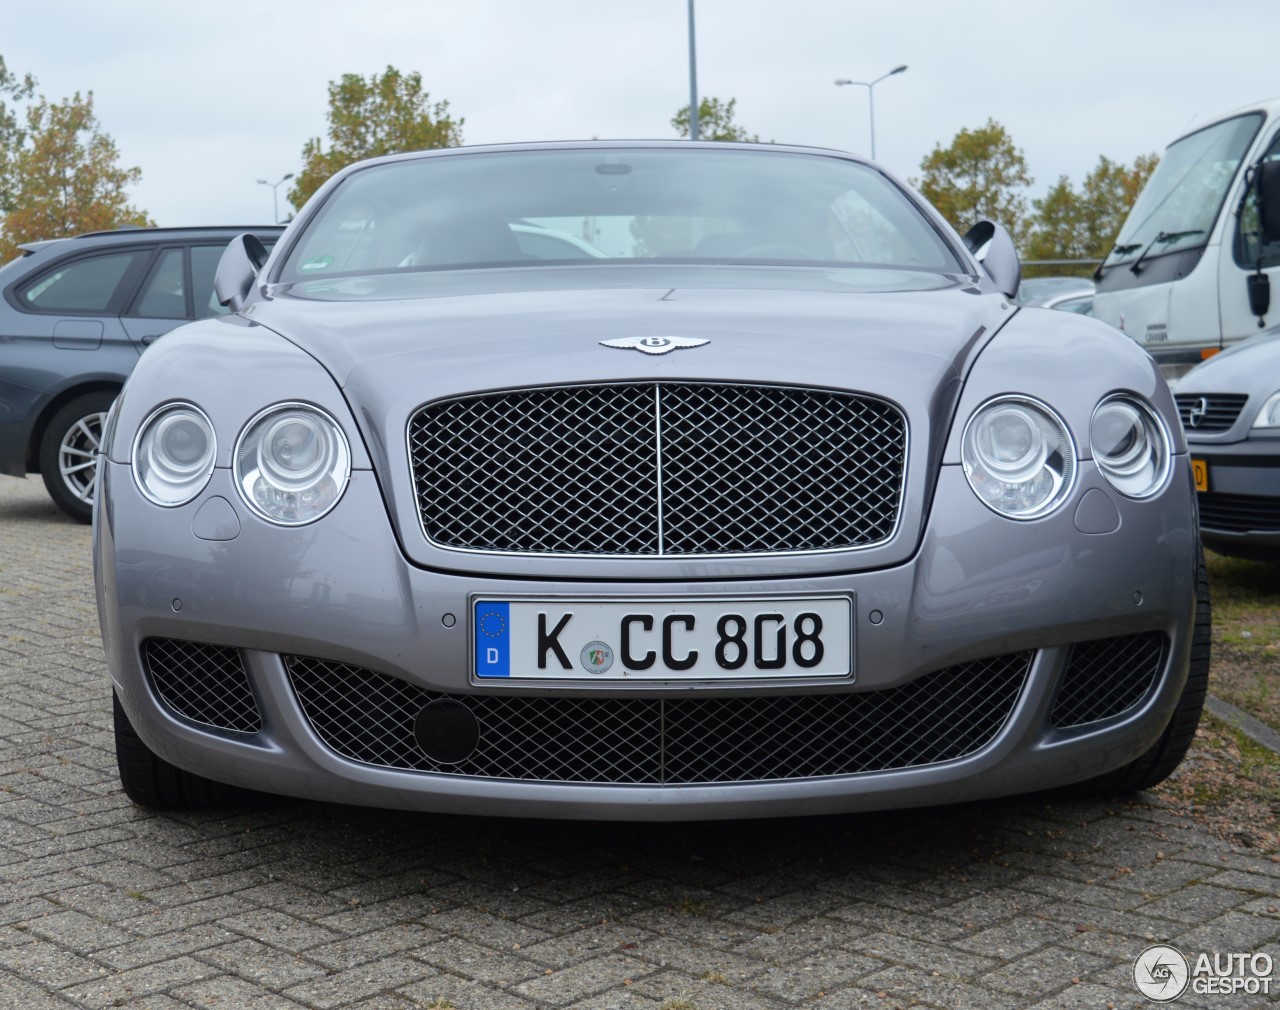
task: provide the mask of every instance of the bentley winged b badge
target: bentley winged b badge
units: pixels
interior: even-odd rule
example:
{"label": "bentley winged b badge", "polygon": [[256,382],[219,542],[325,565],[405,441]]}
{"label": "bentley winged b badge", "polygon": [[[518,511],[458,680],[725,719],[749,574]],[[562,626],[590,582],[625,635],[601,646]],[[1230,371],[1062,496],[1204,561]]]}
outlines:
{"label": "bentley winged b badge", "polygon": [[602,346],[624,349],[636,349],[646,354],[655,355],[665,354],[676,349],[691,348],[708,344],[710,340],[675,336],[646,336],[642,337],[630,337],[599,341]]}

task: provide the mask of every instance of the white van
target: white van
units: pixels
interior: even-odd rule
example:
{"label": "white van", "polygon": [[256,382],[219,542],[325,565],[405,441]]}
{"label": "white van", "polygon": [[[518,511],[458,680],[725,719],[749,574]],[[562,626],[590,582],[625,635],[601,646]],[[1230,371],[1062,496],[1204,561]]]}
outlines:
{"label": "white van", "polygon": [[1168,376],[1177,376],[1227,345],[1243,339],[1280,319],[1280,247],[1280,100],[1270,100],[1229,113],[1178,138],[1169,147],[1132,208],[1113,249],[1095,273],[1094,315],[1127,333],[1154,356]]}

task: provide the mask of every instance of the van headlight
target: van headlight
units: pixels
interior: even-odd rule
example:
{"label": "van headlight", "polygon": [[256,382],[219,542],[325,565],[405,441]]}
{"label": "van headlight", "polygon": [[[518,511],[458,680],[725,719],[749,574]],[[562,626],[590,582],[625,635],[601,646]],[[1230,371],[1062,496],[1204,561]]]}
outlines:
{"label": "van headlight", "polygon": [[1169,470],[1170,456],[1169,439],[1153,408],[1136,396],[1120,393],[1105,398],[1095,409],[1090,426],[1090,442],[1094,461],[1105,478],[1116,491],[1128,497],[1145,498],[1155,493],[1163,486]]}
{"label": "van headlight", "polygon": [[166,405],[152,412],[140,428],[134,444],[132,459],[134,479],[141,493],[154,503],[167,508],[187,504],[199,495],[213,474],[216,452],[216,441],[212,424],[203,412],[193,404],[180,402]]}
{"label": "van headlight", "polygon": [[963,433],[961,453],[964,470],[973,491],[988,507],[1008,518],[1024,520],[1042,517],[1057,508],[1070,493],[1076,470],[1076,452],[1065,423],[1048,406],[1025,396],[1003,396],[987,402],[972,415]]}
{"label": "van headlight", "polygon": [[266,408],[248,423],[237,441],[233,464],[236,487],[246,504],[261,517],[279,525],[298,526],[313,522],[328,513],[341,498],[350,477],[350,450],[344,433],[333,418],[316,406],[302,403],[285,403]]}

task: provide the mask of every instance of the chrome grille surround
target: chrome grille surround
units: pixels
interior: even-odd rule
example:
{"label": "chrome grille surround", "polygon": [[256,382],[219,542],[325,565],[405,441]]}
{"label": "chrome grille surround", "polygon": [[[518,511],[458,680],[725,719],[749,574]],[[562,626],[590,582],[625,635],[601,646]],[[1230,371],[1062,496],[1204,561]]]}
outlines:
{"label": "chrome grille surround", "polygon": [[1163,669],[1168,640],[1163,632],[1144,633],[1076,643],[1071,648],[1069,659],[1050,714],[1050,723],[1060,729],[1083,725],[1122,714],[1136,706],[1149,692]]}
{"label": "chrome grille surround", "polygon": [[808,388],[700,382],[622,382],[515,390],[434,401],[414,411],[407,428],[408,448],[422,531],[429,542],[444,549],[505,554],[603,557],[726,556],[856,550],[878,545],[893,537],[901,512],[907,456],[907,423],[899,407],[868,395]]}
{"label": "chrome grille surround", "polygon": [[[292,656],[283,659],[304,715],[321,740],[341,756],[365,764],[446,775],[530,781],[658,785],[754,782],[850,775],[940,763],[973,754],[996,738],[1021,694],[1035,652],[1026,651],[956,665],[893,688],[876,691],[742,697],[710,694],[663,697],[637,691],[628,696],[541,696],[510,692],[491,695],[436,693],[380,673],[335,662]],[[443,698],[468,706],[480,726],[480,740],[472,754],[448,765],[425,755],[414,737],[414,719],[425,705]]]}
{"label": "chrome grille surround", "polygon": [[248,675],[239,651],[233,648],[180,640],[152,638],[142,643],[145,666],[156,694],[175,714],[193,723],[237,733],[253,734],[262,729],[262,716],[249,682]]}

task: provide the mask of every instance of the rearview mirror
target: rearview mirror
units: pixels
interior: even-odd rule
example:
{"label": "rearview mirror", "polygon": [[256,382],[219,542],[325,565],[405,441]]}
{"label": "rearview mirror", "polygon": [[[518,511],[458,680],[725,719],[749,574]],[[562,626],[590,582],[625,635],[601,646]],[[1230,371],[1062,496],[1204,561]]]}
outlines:
{"label": "rearview mirror", "polygon": [[979,262],[1001,292],[1012,299],[1016,294],[1021,280],[1021,267],[1017,252],[1011,237],[1003,227],[989,220],[983,220],[974,225],[963,237],[964,244]]}
{"label": "rearview mirror", "polygon": [[262,242],[255,236],[249,233],[243,233],[232,240],[219,261],[214,280],[214,290],[220,304],[228,307],[234,312],[243,307],[254,282],[268,257],[268,253]]}

